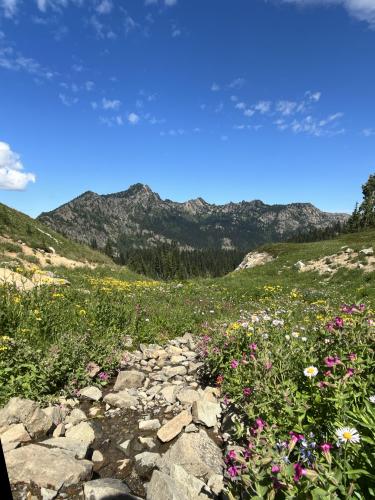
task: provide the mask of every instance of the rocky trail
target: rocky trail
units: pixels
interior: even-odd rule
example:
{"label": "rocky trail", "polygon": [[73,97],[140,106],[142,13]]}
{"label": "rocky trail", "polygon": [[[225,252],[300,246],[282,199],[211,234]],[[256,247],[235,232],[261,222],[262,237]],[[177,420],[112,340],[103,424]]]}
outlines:
{"label": "rocky trail", "polygon": [[[0,433],[15,500],[26,499],[61,499],[65,498],[95,500],[112,498],[160,500],[187,500],[220,498],[223,494],[223,448],[226,435],[221,433],[221,416],[223,408],[217,388],[202,386],[199,374],[202,364],[199,360],[196,343],[190,333],[170,341],[164,348],[158,345],[140,345],[140,351],[126,352],[118,376],[102,390],[94,386],[89,386],[81,390],[78,396],[70,399],[60,398],[60,404],[41,409],[37,402],[14,397],[0,412]],[[92,377],[97,375],[101,368],[93,363],[90,368]]]}

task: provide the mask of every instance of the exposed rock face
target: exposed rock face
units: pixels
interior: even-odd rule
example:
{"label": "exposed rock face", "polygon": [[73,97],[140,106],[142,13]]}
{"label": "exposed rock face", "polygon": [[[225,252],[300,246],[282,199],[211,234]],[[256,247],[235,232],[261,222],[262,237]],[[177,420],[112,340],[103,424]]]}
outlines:
{"label": "exposed rock face", "polygon": [[266,252],[251,252],[247,254],[243,260],[236,269],[236,271],[242,270],[244,269],[248,269],[266,264],[274,259],[271,255]]}
{"label": "exposed rock face", "polygon": [[104,248],[108,239],[114,241],[123,240],[123,246],[151,247],[159,243],[175,241],[183,248],[230,248],[247,249],[271,241],[278,241],[284,236],[309,227],[325,227],[339,221],[343,222],[349,217],[345,214],[333,214],[322,212],[309,203],[295,203],[287,205],[268,205],[258,200],[220,205],[209,204],[200,198],[182,203],[162,199],[147,186],[142,184],[135,184],[125,191],[102,196],[92,192],[87,192],[53,211],[41,214],[38,219],[44,223],[78,241],[89,244],[95,239],[100,248]]}
{"label": "exposed rock face", "polygon": [[10,424],[23,423],[27,431],[32,437],[46,434],[50,429],[52,425],[52,418],[44,413],[36,402],[29,400],[15,397],[10,399],[8,403],[4,408],[0,410],[0,434],[3,429],[5,431]]}

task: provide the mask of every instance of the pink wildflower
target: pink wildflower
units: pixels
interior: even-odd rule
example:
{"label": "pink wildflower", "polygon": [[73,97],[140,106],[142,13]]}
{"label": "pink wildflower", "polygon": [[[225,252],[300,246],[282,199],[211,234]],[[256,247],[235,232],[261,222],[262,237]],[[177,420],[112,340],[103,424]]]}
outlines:
{"label": "pink wildflower", "polygon": [[336,328],[341,329],[344,327],[344,322],[342,318],[340,317],[336,317],[334,321],[335,322],[334,324]]}
{"label": "pink wildflower", "polygon": [[323,453],[329,453],[333,446],[331,444],[327,443],[323,443],[320,447]]}
{"label": "pink wildflower", "polygon": [[248,387],[245,387],[243,390],[243,395],[246,396],[250,396],[252,392],[252,389]]}
{"label": "pink wildflower", "polygon": [[276,465],[273,465],[271,469],[271,471],[273,474],[277,474],[279,473],[281,469],[280,466]]}
{"label": "pink wildflower", "polygon": [[227,469],[228,473],[230,476],[230,477],[234,477],[238,475],[238,468],[234,465],[231,466]]}
{"label": "pink wildflower", "polygon": [[306,473],[306,469],[305,469],[298,463],[297,463],[293,465],[293,467],[295,472],[294,477],[294,481],[298,483],[302,476],[304,476]]}
{"label": "pink wildflower", "polygon": [[354,353],[350,353],[348,356],[348,360],[351,361],[355,361],[357,359],[357,355]]}
{"label": "pink wildflower", "polygon": [[239,362],[238,361],[234,359],[234,360],[231,361],[230,365],[232,369],[236,369],[239,365]]}
{"label": "pink wildflower", "polygon": [[103,371],[98,374],[98,378],[103,381],[105,381],[109,379],[109,374],[107,372]]}
{"label": "pink wildflower", "polygon": [[331,368],[332,367],[333,367],[340,363],[340,359],[336,356],[329,356],[324,359],[325,363],[326,366]]}
{"label": "pink wildflower", "polygon": [[257,349],[257,344],[255,343],[251,343],[249,346],[250,350],[252,351],[256,351]]}

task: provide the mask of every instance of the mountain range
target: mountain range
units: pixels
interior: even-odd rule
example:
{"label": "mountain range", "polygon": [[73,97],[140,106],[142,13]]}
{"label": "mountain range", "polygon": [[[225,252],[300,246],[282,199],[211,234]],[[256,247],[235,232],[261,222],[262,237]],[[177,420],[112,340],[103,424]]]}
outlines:
{"label": "mountain range", "polygon": [[200,249],[204,248],[249,250],[261,244],[283,240],[299,231],[311,228],[324,228],[338,222],[343,223],[348,219],[348,214],[323,212],[309,203],[299,203],[268,205],[259,200],[245,201],[220,205],[211,204],[200,198],[179,202],[163,199],[146,185],[138,183],[121,192],[103,195],[88,191],[54,210],[40,214],[37,219],[57,231],[76,241],[103,248],[110,242],[119,249],[140,248],[149,248],[162,243],[175,243],[182,249]]}

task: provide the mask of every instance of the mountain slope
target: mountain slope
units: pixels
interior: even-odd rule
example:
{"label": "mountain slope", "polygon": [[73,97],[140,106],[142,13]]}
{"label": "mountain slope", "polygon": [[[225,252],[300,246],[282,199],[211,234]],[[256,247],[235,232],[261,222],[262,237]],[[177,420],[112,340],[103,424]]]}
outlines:
{"label": "mountain slope", "polygon": [[300,229],[310,227],[325,227],[338,221],[343,222],[347,219],[347,214],[333,214],[322,212],[309,203],[295,203],[287,205],[268,205],[259,200],[221,205],[210,204],[200,198],[181,203],[162,199],[147,186],[142,184],[135,184],[125,191],[107,195],[100,195],[89,191],[56,209],[50,212],[41,214],[37,219],[50,227],[78,241],[90,244],[94,239],[98,246],[103,248],[109,239],[121,248],[154,246],[160,242],[176,241],[181,248],[227,248],[248,249],[267,242],[278,241]]}

